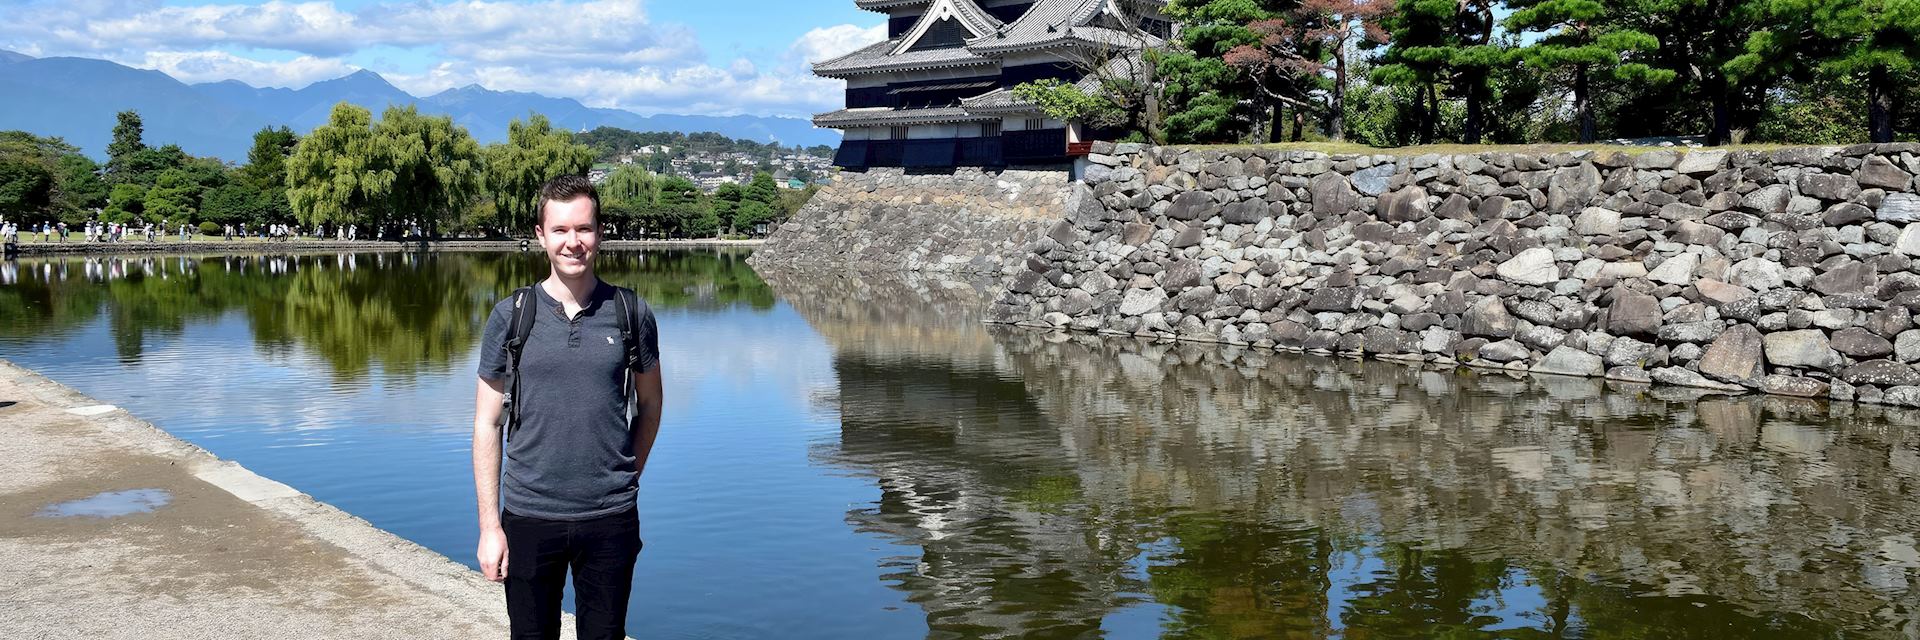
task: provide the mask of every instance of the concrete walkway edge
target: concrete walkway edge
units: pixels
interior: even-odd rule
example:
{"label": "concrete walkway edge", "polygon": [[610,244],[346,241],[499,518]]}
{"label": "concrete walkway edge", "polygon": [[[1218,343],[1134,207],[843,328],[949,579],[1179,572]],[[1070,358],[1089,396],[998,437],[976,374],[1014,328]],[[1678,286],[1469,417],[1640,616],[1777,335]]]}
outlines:
{"label": "concrete walkway edge", "polygon": [[[363,519],[315,499],[287,485],[259,475],[232,461],[224,460],[199,447],[179,439],[120,408],[108,409],[102,402],[4,359],[0,359],[0,376],[14,382],[35,401],[59,408],[92,423],[134,448],[178,463],[195,477],[294,524],[314,538],[337,547],[376,570],[390,575],[412,588],[444,599],[459,609],[473,612],[477,619],[496,621],[504,628],[506,618],[501,586],[486,581],[478,572],[418,544],[378,528]],[[572,614],[563,614],[563,637],[572,637]]]}

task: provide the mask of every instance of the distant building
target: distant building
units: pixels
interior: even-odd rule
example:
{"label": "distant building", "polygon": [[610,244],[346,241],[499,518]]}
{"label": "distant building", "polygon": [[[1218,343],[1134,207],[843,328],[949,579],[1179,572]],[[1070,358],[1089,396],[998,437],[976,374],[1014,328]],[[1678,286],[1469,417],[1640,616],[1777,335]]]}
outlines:
{"label": "distant building", "polygon": [[812,66],[816,75],[847,80],[845,108],[814,117],[816,126],[841,129],[845,135],[832,164],[846,168],[1034,165],[1064,162],[1095,134],[1081,124],[1048,119],[1036,106],[1013,95],[1012,88],[1024,82],[1052,78],[1094,87],[1086,68],[1137,61],[1140,46],[1160,46],[1175,28],[1164,12],[1165,0],[854,0],[859,8],[889,14],[888,40]]}

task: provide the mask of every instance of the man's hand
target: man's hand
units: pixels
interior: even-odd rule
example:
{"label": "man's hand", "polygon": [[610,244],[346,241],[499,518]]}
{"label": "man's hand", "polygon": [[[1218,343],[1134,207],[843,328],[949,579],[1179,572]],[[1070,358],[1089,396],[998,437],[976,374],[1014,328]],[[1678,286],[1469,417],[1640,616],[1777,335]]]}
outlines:
{"label": "man's hand", "polygon": [[482,531],[478,545],[477,558],[486,579],[495,582],[504,582],[508,571],[507,539],[502,528],[495,527]]}

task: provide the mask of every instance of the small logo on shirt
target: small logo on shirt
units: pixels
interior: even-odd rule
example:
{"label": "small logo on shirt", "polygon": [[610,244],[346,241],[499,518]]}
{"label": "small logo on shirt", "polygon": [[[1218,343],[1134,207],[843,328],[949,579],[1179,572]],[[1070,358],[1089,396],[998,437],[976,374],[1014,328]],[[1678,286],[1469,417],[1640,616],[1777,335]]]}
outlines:
{"label": "small logo on shirt", "polygon": [[607,341],[610,345],[615,344],[615,341],[613,337],[607,335],[606,339]]}

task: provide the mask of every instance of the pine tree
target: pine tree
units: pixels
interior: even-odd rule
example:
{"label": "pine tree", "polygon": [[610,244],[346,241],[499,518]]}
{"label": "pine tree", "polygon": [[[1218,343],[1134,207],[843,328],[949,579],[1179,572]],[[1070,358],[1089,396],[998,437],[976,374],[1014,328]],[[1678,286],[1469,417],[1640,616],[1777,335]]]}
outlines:
{"label": "pine tree", "polygon": [[1519,54],[1528,66],[1544,71],[1571,70],[1573,76],[1571,81],[1579,143],[1592,142],[1596,136],[1590,84],[1593,74],[1606,73],[1618,78],[1662,83],[1675,77],[1673,71],[1656,69],[1642,62],[1631,60],[1635,54],[1656,49],[1660,45],[1653,36],[1612,22],[1609,5],[1596,0],[1513,0],[1508,4],[1517,10],[1506,18],[1508,27],[1517,32],[1537,32],[1544,35],[1519,50]]}
{"label": "pine tree", "polygon": [[1764,10],[1771,27],[1754,34],[1748,42],[1748,52],[1728,65],[1737,73],[1749,76],[1776,69],[1788,73],[1822,72],[1863,79],[1867,93],[1867,130],[1871,142],[1891,142],[1894,138],[1895,96],[1901,85],[1916,70],[1915,57],[1920,55],[1920,3],[1912,0],[1768,0]]}

